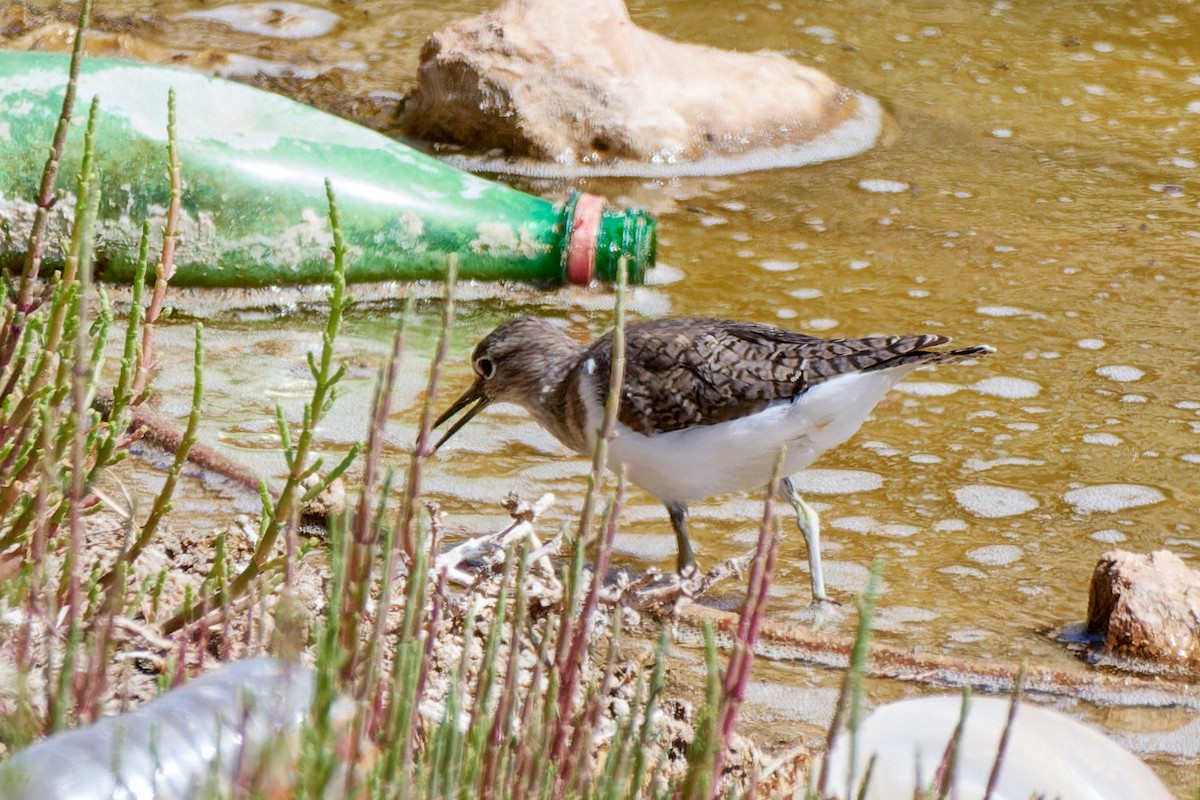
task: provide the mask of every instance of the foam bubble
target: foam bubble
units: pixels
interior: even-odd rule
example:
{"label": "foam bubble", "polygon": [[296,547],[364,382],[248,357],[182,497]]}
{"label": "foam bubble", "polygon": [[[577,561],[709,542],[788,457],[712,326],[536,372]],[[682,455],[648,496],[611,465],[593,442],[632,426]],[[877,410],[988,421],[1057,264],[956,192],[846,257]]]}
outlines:
{"label": "foam bubble", "polygon": [[976,516],[988,518],[999,518],[1019,515],[1036,509],[1039,505],[1038,500],[1025,491],[1004,487],[988,485],[965,485],[954,490],[955,499],[960,506]]}
{"label": "foam bubble", "polygon": [[931,397],[947,396],[958,391],[963,387],[956,384],[930,381],[908,381],[898,385],[895,390],[901,393],[914,396]]}
{"label": "foam bubble", "polygon": [[770,272],[785,272],[797,270],[799,266],[798,262],[781,260],[765,260],[759,263],[763,269]]}
{"label": "foam bubble", "polygon": [[978,381],[969,387],[980,394],[1007,399],[1025,399],[1037,396],[1041,390],[1041,386],[1034,381],[1018,378],[999,376]]}
{"label": "foam bubble", "polygon": [[1108,365],[1096,368],[1096,373],[1115,382],[1133,382],[1139,380],[1145,375],[1144,371],[1135,367],[1127,365]]}
{"label": "foam bubble", "polygon": [[807,469],[796,474],[792,479],[795,486],[800,493],[825,494],[846,494],[876,490],[882,486],[882,477],[876,473],[854,470],[828,469]]}
{"label": "foam bubble", "polygon": [[984,316],[999,317],[1007,317],[1026,316],[1036,318],[1045,318],[1040,313],[1013,306],[982,306],[975,309],[976,313]]}
{"label": "foam bubble", "polygon": [[879,525],[879,521],[873,517],[864,515],[857,515],[834,518],[829,522],[830,526],[835,529],[848,531],[854,533],[868,533]]}
{"label": "foam bubble", "polygon": [[944,533],[955,532],[959,532],[967,529],[968,525],[965,520],[955,519],[944,519],[935,523],[933,527],[935,531]]}
{"label": "foam bubble", "polygon": [[875,533],[883,536],[895,538],[905,538],[920,532],[920,527],[913,525],[901,523],[888,523],[881,526]]}
{"label": "foam bubble", "polygon": [[859,181],[858,187],[865,191],[875,193],[902,193],[907,191],[911,188],[909,184],[901,181],[881,179],[864,179]]}
{"label": "foam bubble", "polygon": [[265,2],[232,4],[209,9],[179,13],[176,18],[200,20],[219,23],[238,31],[272,38],[297,40],[317,37],[327,34],[335,28],[341,19],[336,13],[294,2]]}
{"label": "foam bubble", "polygon": [[972,549],[965,554],[968,559],[977,563],[988,566],[1001,566],[1009,564],[1020,559],[1023,553],[1022,549],[1014,545],[990,545]]}
{"label": "foam bubble", "polygon": [[1115,544],[1125,541],[1127,538],[1125,534],[1115,529],[1104,529],[1093,532],[1088,538],[1096,541],[1108,544]]}
{"label": "foam bubble", "polygon": [[1163,502],[1166,498],[1162,491],[1154,487],[1135,484],[1101,484],[1067,491],[1062,498],[1074,507],[1077,513],[1087,513],[1103,511],[1114,512]]}
{"label": "foam bubble", "polygon": [[989,460],[972,457],[967,459],[964,463],[964,468],[974,471],[986,471],[997,467],[1010,466],[1040,466],[1044,464],[1044,460],[1012,456],[1007,456]]}
{"label": "foam bubble", "polygon": [[1088,433],[1083,436],[1083,442],[1090,444],[1094,444],[1106,446],[1117,446],[1125,441],[1114,434],[1101,432],[1102,433]]}
{"label": "foam bubble", "polygon": [[629,555],[644,561],[658,561],[665,560],[675,555],[676,551],[676,542],[674,536],[670,534],[637,534],[622,532],[618,532],[614,540],[614,549],[618,552]]}
{"label": "foam bubble", "polygon": [[834,518],[829,524],[833,528],[861,534],[868,534],[896,538],[905,538],[920,532],[920,528],[914,525],[898,523],[882,523],[874,517],[863,515]]}

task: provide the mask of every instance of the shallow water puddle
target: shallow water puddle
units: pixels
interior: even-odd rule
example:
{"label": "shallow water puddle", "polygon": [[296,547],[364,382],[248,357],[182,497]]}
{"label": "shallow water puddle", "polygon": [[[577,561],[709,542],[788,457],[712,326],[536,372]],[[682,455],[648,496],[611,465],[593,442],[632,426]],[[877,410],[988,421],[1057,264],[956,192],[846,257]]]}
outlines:
{"label": "shallow water puddle", "polygon": [[[703,4],[630,2],[635,21],[659,32],[720,47],[782,50],[881,100],[890,117],[881,146],[858,158],[823,165],[712,178],[517,179],[520,188],[553,197],[575,187],[651,209],[660,216],[660,258],[685,274],[685,280],[643,291],[640,314],[721,315],[770,322],[829,337],[926,331],[952,335],[958,344],[989,343],[999,352],[977,364],[921,372],[886,400],[858,435],[797,480],[824,517],[829,587],[844,601],[862,588],[872,558],[885,560],[879,640],[918,651],[1077,668],[1053,633],[1084,616],[1088,581],[1097,556],[1114,544],[1142,552],[1167,546],[1200,567],[1200,402],[1192,328],[1200,298],[1196,280],[1200,42],[1174,4],[1057,4],[1052,20],[1041,5],[941,3],[748,4],[722,0]],[[270,313],[209,319],[210,375],[204,436],[269,473],[281,471],[271,424],[276,401],[293,417],[306,385],[303,351],[315,346],[322,322],[311,314]],[[559,497],[545,530],[576,518],[587,468],[516,409],[496,408],[481,416],[427,465],[426,489],[464,530],[504,518],[498,502],[511,489],[530,499],[551,490]],[[488,3],[391,3],[363,0],[324,35],[293,41],[222,29],[221,18],[204,19],[205,45],[285,63],[303,48],[371,67],[342,73],[339,91],[395,94],[412,71],[425,33]],[[516,313],[562,318],[582,341],[608,326],[604,298],[565,293],[472,300],[463,307],[447,373],[447,401],[469,381],[467,357],[476,339]],[[1068,709],[1121,734],[1180,789],[1194,791],[1199,752],[1193,715],[1100,709],[1069,701]],[[395,305],[353,311],[342,353],[355,364],[321,445],[335,453],[362,436],[375,370],[389,344]],[[765,717],[821,727],[838,674],[778,663],[755,674],[763,687],[750,698]],[[693,541],[704,564],[735,555],[751,547],[761,511],[760,497],[716,498],[693,505]],[[617,560],[627,567],[673,566],[667,514],[654,499],[632,489]],[[437,323],[436,302],[423,303],[389,439],[391,463],[401,465],[410,444]],[[809,603],[804,546],[790,519],[769,615],[786,622]],[[182,354],[158,381],[167,411],[182,415],[191,361]],[[206,9],[180,0],[154,6],[170,39],[177,14]],[[185,353],[191,333],[180,329],[163,338]],[[780,683],[803,689],[800,700],[772,688]],[[916,689],[881,689],[878,700]]]}

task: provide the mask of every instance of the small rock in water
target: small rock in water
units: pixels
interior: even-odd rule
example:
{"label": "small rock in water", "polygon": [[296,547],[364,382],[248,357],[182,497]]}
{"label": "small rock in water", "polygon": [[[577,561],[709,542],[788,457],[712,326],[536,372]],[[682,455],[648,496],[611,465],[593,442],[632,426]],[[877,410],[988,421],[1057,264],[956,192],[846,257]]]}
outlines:
{"label": "small rock in water", "polygon": [[1182,667],[1193,671],[1200,670],[1200,574],[1187,568],[1179,557],[1164,549],[1145,555],[1113,549],[1101,556],[1093,574],[1089,595],[1087,630],[1090,634],[1104,636],[1104,651],[1113,656]]}

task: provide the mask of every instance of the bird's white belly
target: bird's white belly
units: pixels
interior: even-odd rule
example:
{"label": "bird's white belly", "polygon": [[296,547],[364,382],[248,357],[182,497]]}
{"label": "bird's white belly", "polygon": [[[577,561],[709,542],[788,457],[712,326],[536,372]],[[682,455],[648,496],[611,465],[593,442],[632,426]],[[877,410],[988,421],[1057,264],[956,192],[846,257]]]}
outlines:
{"label": "bird's white belly", "polygon": [[786,446],[786,459],[782,476],[788,476],[811,464],[822,452],[849,439],[859,428],[882,397],[913,368],[848,374],[830,379],[805,392],[797,401],[778,401],[758,413],[736,420],[645,436],[619,424],[616,436],[610,444],[607,464],[614,470],[625,464],[628,478],[664,502],[689,503],[715,494],[763,487],[768,483],[781,447]]}

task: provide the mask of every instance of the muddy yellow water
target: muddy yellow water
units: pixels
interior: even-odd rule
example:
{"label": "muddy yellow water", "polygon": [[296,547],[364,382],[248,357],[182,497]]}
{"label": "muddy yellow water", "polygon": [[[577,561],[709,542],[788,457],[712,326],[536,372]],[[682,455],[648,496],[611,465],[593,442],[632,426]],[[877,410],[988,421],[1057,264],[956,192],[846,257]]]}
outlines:
{"label": "muddy yellow water", "polygon": [[[1200,367],[1194,338],[1200,304],[1200,18],[1191,4],[948,2],[660,2],[630,3],[636,22],[671,37],[727,48],[780,50],[881,101],[889,116],[882,143],[864,155],[836,163],[715,178],[509,180],[527,191],[558,198],[575,187],[658,213],[661,259],[682,275],[677,281],[638,290],[631,299],[633,316],[716,315],[767,322],[826,337],[929,331],[996,347],[997,354],[975,364],[919,372],[885,401],[857,436],[797,479],[824,518],[827,580],[834,596],[846,602],[863,587],[871,560],[884,560],[879,638],[918,651],[1080,668],[1060,637],[1085,616],[1088,580],[1098,555],[1115,546],[1142,552],[1168,547],[1196,567],[1200,558]],[[303,353],[320,345],[321,314],[293,311],[284,297],[276,308],[224,312],[209,319],[205,436],[272,475],[283,471],[272,423],[277,402],[295,419],[309,386]],[[150,38],[176,46],[213,47],[274,62],[341,63],[346,87],[386,99],[403,90],[427,32],[489,5],[482,2],[400,3],[327,4],[342,20],[332,33],[287,43],[170,16],[204,6],[159,2]],[[481,416],[427,465],[425,488],[462,532],[501,525],[503,495],[557,495],[546,533],[578,514],[587,468],[516,408],[498,407]],[[581,340],[605,330],[611,298],[601,292],[511,293],[466,286],[446,376],[446,402],[470,380],[466,359],[476,338],[520,312],[564,320]],[[332,455],[363,438],[376,368],[387,352],[397,307],[383,302],[353,311],[340,350],[352,367],[320,440]],[[814,736],[827,721],[838,674],[787,663],[757,664],[751,711],[778,737]],[[1195,719],[1187,713],[1106,711],[1064,701],[1059,706],[1105,726],[1135,747],[1181,791],[1197,787]],[[692,506],[692,538],[702,564],[711,564],[751,547],[762,500],[735,494]],[[433,300],[420,303],[389,434],[389,461],[400,466],[410,446],[441,305]],[[622,566],[672,568],[675,547],[663,508],[633,489],[617,546]],[[789,524],[768,614],[781,622],[794,619],[811,599],[802,540]],[[189,331],[178,327],[164,337],[181,364],[159,378],[165,411],[181,414],[190,387]],[[253,501],[212,485],[194,486],[184,504],[199,517],[253,508]],[[877,686],[876,699],[920,690]]]}

